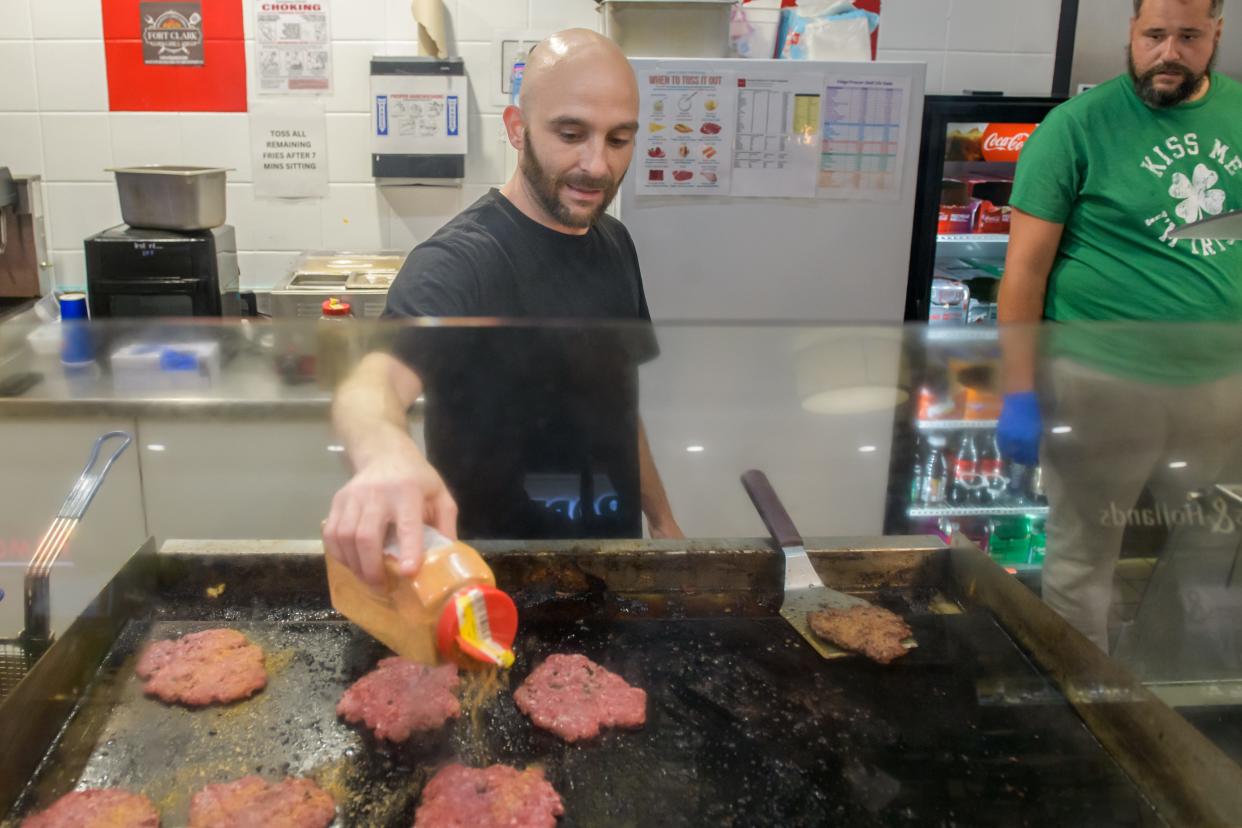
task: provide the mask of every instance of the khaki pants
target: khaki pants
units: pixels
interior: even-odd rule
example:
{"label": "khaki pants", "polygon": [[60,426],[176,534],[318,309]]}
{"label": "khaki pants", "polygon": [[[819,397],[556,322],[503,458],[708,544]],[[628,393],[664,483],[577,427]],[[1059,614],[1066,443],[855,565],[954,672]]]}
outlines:
{"label": "khaki pants", "polygon": [[[1222,481],[1218,477],[1242,439],[1242,374],[1214,382],[1188,386],[1156,385],[1110,376],[1063,359],[1052,362],[1043,381],[1045,439],[1040,453],[1050,510],[1047,526],[1047,556],[1042,580],[1043,600],[1102,649],[1108,651],[1108,620],[1114,575],[1126,524],[1138,520],[1175,525],[1195,516],[1188,510],[1187,493]],[[1151,515],[1131,512],[1145,485],[1150,487],[1158,506]],[[1056,435],[1049,430],[1064,425],[1073,430]]]}

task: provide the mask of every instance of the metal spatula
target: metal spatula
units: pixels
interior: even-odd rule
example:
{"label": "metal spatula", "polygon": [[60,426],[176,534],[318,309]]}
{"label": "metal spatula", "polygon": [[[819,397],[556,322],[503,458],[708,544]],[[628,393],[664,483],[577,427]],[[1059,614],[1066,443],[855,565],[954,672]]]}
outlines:
{"label": "metal spatula", "polygon": [[741,475],[741,481],[766,527],[785,555],[784,598],[779,612],[809,644],[824,658],[834,658],[853,655],[822,640],[810,630],[807,613],[827,608],[841,609],[870,604],[863,599],[826,587],[810,561],[797,528],[763,472],[758,470],[750,470]]}
{"label": "metal spatula", "polygon": [[[24,582],[25,626],[17,640],[0,639],[0,700],[6,697],[31,668],[40,655],[50,646],[52,635],[50,625],[50,576],[53,568],[112,466],[132,441],[132,436],[124,430],[104,433],[94,443],[86,465],[75,482],[57,515],[42,538],[27,568]],[[108,455],[103,455],[103,449],[111,441],[119,441]]]}
{"label": "metal spatula", "polygon": [[1210,217],[1191,224],[1180,226],[1171,232],[1170,237],[1176,239],[1237,240],[1242,240],[1242,210]]}

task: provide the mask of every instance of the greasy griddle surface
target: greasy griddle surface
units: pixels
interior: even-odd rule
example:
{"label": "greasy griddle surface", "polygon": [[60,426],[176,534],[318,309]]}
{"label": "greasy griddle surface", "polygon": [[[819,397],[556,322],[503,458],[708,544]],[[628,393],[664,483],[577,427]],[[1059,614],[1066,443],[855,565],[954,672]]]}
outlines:
{"label": "greasy griddle surface", "polygon": [[909,618],[921,646],[889,668],[855,658],[824,661],[781,619],[566,621],[527,619],[522,628],[511,689],[551,652],[581,652],[649,691],[648,725],[638,732],[607,732],[598,741],[570,746],[530,725],[506,692],[434,736],[400,748],[378,744],[336,719],[334,707],[344,689],[386,653],[349,623],[324,617],[228,620],[267,650],[270,683],[257,697],[228,707],[193,711],[144,698],[132,667],[143,642],[219,625],[219,621],[131,622],[22,805],[25,812],[80,784],[124,786],[150,795],[161,809],[166,825],[184,825],[190,796],[203,785],[252,773],[312,775],[340,804],[339,825],[409,826],[421,787],[438,766],[455,758],[474,763],[540,764],[566,803],[561,826],[800,825],[1157,825],[1161,822],[1061,698],[987,614],[921,615]]}

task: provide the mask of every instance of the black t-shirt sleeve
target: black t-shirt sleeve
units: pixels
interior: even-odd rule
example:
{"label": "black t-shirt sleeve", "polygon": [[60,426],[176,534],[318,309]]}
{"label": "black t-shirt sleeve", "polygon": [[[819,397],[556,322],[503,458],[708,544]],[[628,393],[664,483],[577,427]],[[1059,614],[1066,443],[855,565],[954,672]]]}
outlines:
{"label": "black t-shirt sleeve", "polygon": [[[390,287],[383,318],[458,317],[478,315],[478,261],[468,248],[452,239],[446,241],[434,239],[414,248]],[[446,373],[451,374],[457,366],[452,358],[463,340],[469,338],[470,330],[455,331],[406,325],[397,331],[391,342],[391,353],[418,374],[425,386],[439,382]]]}
{"label": "black t-shirt sleeve", "polygon": [[418,317],[456,317],[477,315],[478,283],[477,263],[469,250],[458,244],[433,240],[417,247],[412,251],[390,287],[384,314],[385,318]]}

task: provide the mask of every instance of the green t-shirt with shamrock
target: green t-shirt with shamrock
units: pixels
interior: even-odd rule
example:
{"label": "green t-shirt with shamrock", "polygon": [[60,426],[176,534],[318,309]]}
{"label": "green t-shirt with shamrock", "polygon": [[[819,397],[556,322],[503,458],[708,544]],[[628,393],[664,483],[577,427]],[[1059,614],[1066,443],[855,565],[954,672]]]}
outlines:
{"label": "green t-shirt with shamrock", "polygon": [[[1242,208],[1242,84],[1216,72],[1204,98],[1165,109],[1150,108],[1139,97],[1128,74],[1118,77],[1057,107],[1034,132],[1020,155],[1011,204],[1021,211],[1066,227],[1049,281],[1044,314],[1057,321],[1110,320],[1147,320],[1167,322],[1242,322],[1242,241],[1173,240],[1169,234],[1178,226]],[[1141,362],[1152,348],[1098,347],[1057,334],[1057,348],[1122,373],[1142,375]],[[1214,369],[1201,365],[1208,373],[1223,373],[1219,360]],[[1200,348],[1183,356],[1194,363]],[[1158,362],[1175,356],[1165,351]],[[1183,376],[1183,382],[1204,378]],[[1167,348],[1168,337],[1158,337]]]}

